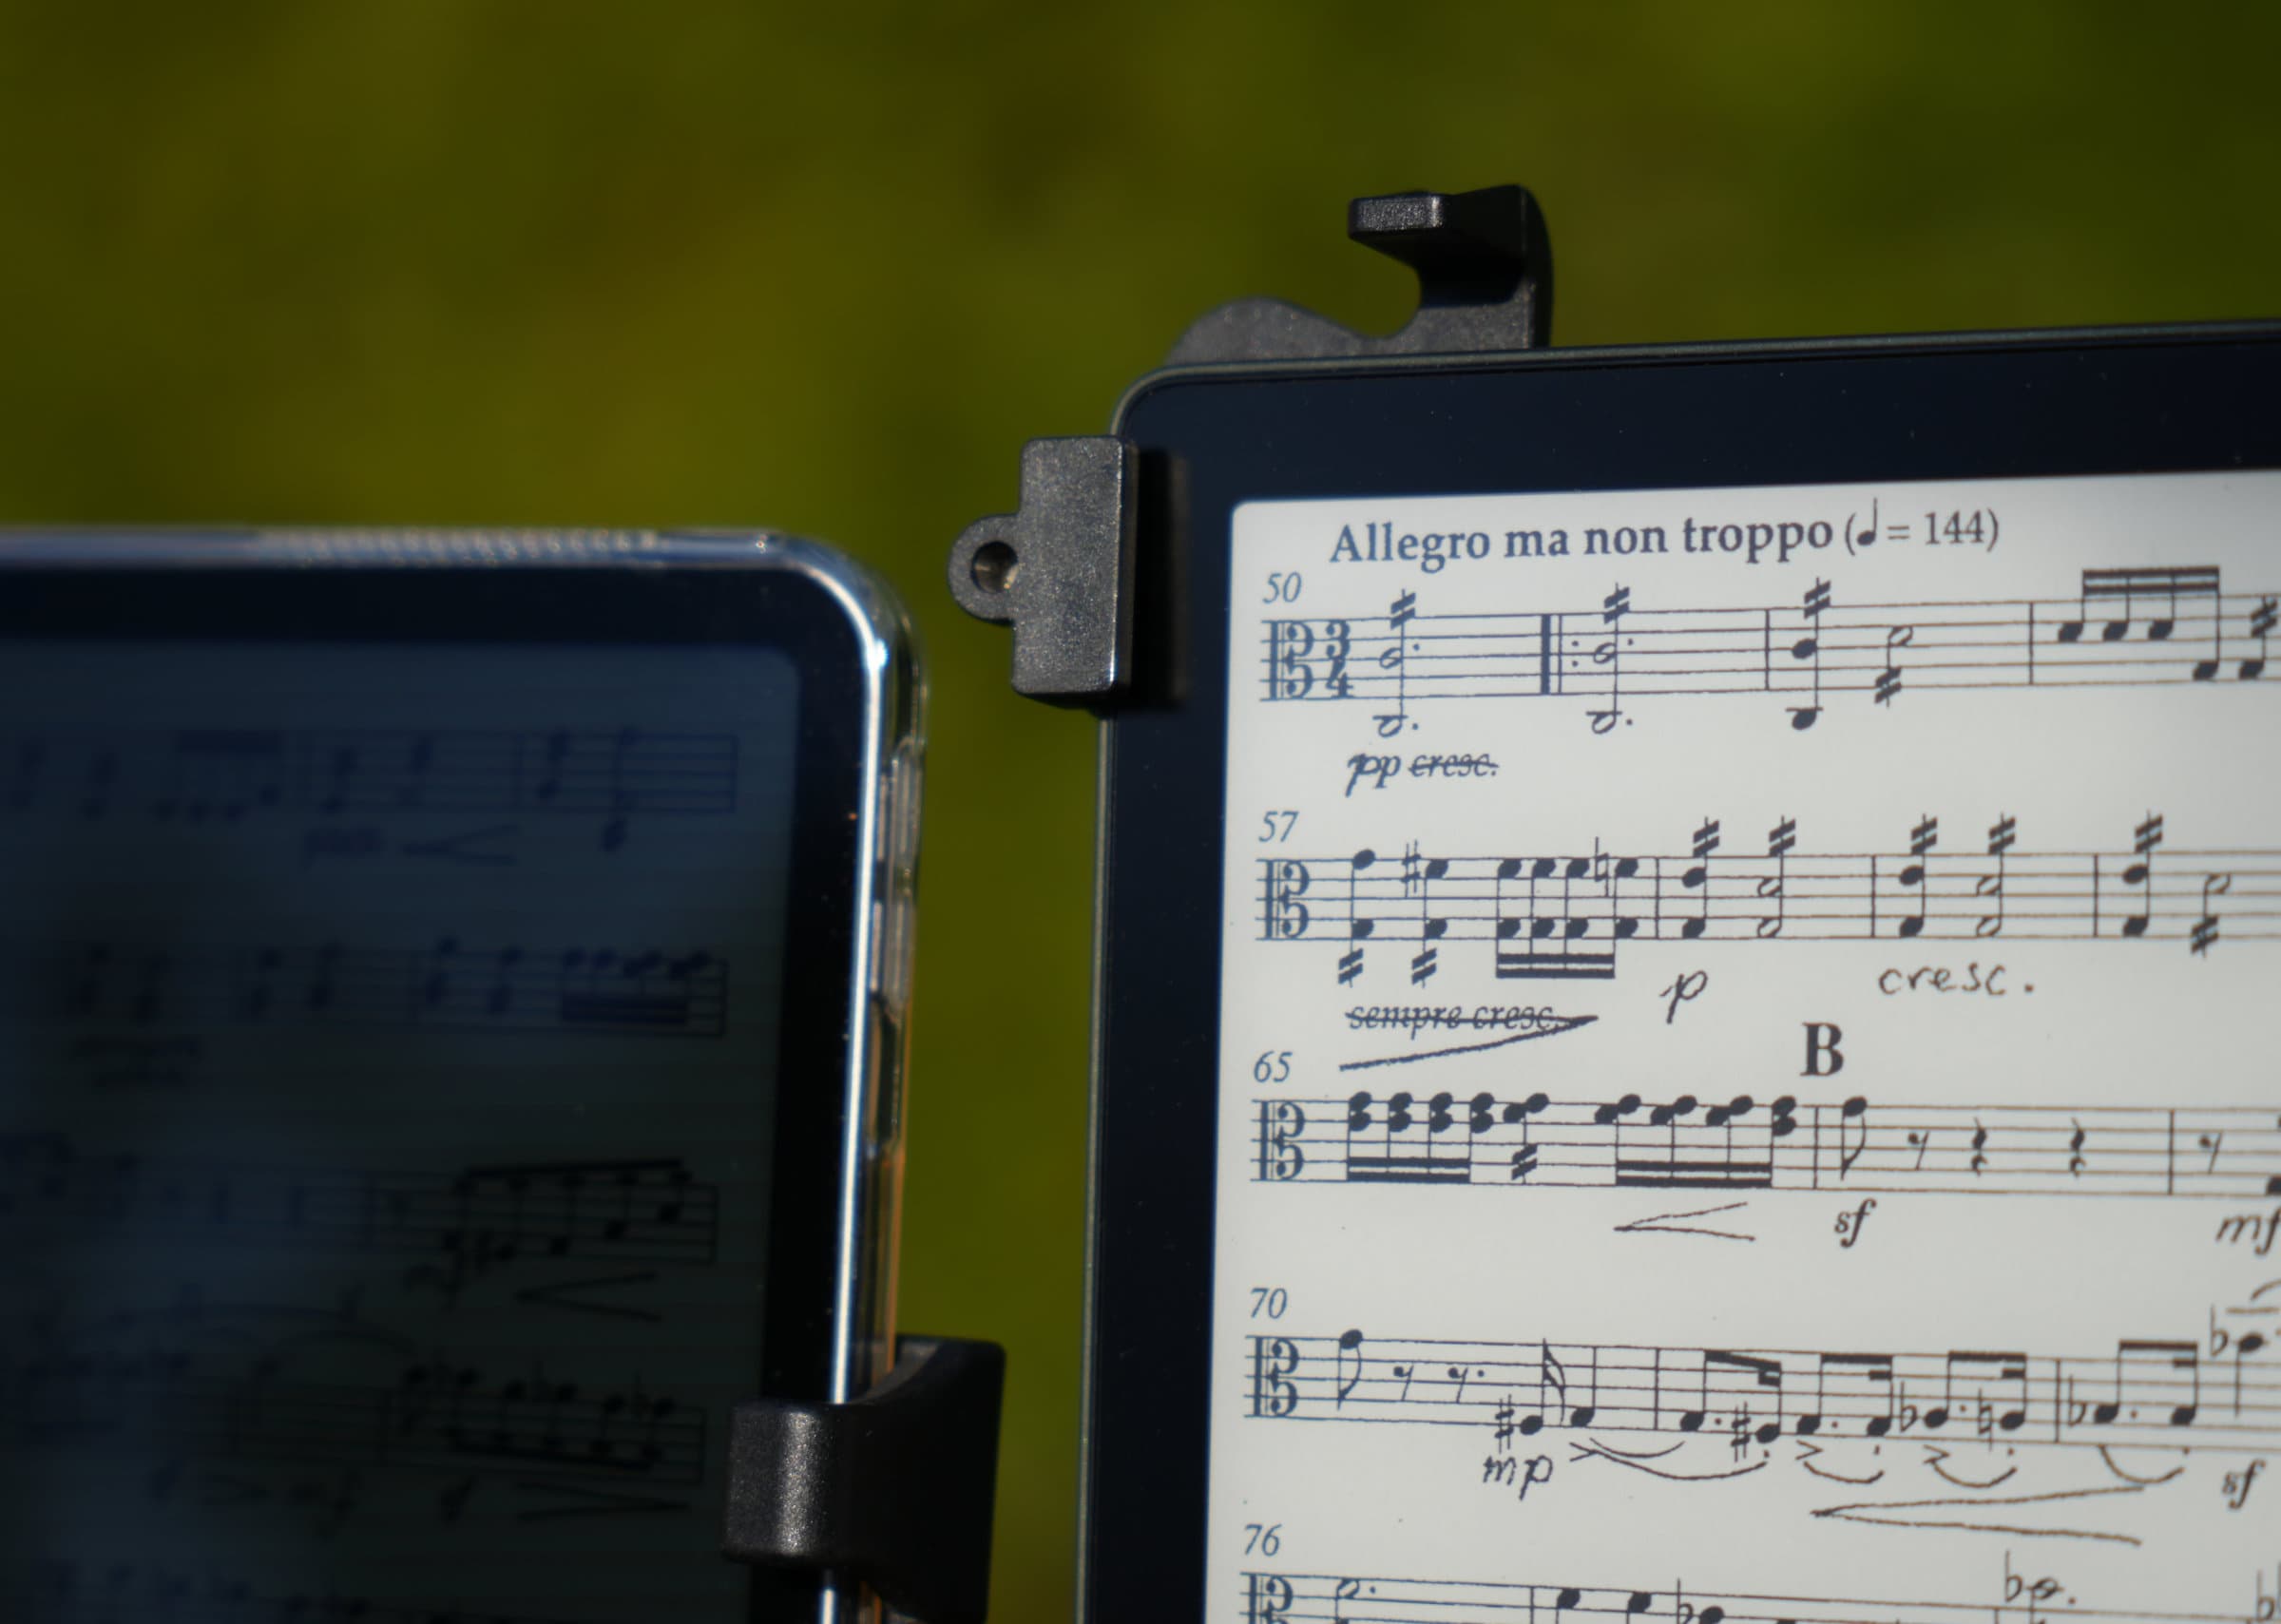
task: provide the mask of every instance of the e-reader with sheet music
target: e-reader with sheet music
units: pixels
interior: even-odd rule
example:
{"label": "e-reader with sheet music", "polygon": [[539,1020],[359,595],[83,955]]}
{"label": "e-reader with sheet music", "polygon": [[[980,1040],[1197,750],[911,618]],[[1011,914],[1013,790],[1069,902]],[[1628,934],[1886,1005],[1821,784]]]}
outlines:
{"label": "e-reader with sheet music", "polygon": [[[1085,1617],[1250,1624],[1719,1624],[2272,1616],[2281,1463],[2281,1105],[2268,1017],[2281,961],[2281,334],[2270,327],[1516,353],[1298,353],[1229,344],[1140,382],[1117,412],[1103,483],[1127,514],[1129,643],[1102,636],[1091,698],[1103,709],[1096,1071],[1082,1538]],[[986,611],[1076,512],[1063,482],[1040,514],[983,522],[952,556],[953,590]],[[1019,687],[1075,643],[1021,644],[1045,598],[1007,598]]]}
{"label": "e-reader with sheet music", "polygon": [[869,580],[820,547],[764,536],[322,534],[7,537],[0,545],[0,1612],[10,1619],[612,1624],[819,1615],[815,1583],[757,1576],[719,1556],[729,1406],[757,1395],[840,1402],[873,1374],[890,1324],[899,1062],[916,796],[918,686],[898,610]]}

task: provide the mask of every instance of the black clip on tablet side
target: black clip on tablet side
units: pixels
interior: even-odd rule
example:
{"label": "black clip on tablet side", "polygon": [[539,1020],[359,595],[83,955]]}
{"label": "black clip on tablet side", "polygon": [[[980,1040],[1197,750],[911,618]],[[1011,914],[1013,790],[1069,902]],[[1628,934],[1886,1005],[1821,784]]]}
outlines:
{"label": "black clip on tablet side", "polygon": [[836,1405],[761,1400],[738,1404],[731,1415],[724,1554],[735,1560],[850,1576],[868,1583],[896,1612],[925,1624],[982,1624],[986,1617],[1005,1354],[996,1344],[903,1337],[893,1370],[853,1402]]}
{"label": "black clip on tablet side", "polygon": [[[1032,440],[1023,451],[1018,510],[978,520],[955,541],[948,563],[950,594],[970,616],[1014,627],[1012,686],[1026,697],[1107,711],[1129,699],[1135,686],[1136,551],[1142,527],[1142,466],[1137,448],[1116,435]],[[1532,195],[1516,184],[1451,194],[1420,192],[1353,200],[1349,210],[1349,237],[1410,266],[1419,277],[1419,307],[1400,331],[1370,336],[1280,299],[1250,297],[1225,305],[1197,320],[1166,357],[1170,368],[1420,357],[1486,357],[1544,347],[1549,341],[1553,263],[1543,215]]]}

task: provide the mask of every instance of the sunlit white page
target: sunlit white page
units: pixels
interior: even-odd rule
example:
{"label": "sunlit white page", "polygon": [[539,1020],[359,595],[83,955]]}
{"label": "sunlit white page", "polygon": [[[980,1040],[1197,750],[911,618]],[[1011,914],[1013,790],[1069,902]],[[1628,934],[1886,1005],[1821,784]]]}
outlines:
{"label": "sunlit white page", "polygon": [[1233,554],[1208,1613],[1215,1619],[1826,1621],[2273,1615],[2281,1408],[2281,1112],[2269,1018],[2281,959],[2281,817],[2274,809],[2281,475],[2257,473],[1260,504],[1237,511]]}

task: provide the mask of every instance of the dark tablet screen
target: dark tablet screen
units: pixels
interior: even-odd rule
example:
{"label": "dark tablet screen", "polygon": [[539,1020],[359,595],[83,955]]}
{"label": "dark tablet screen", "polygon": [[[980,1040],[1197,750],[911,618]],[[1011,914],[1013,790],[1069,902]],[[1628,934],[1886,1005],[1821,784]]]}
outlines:
{"label": "dark tablet screen", "polygon": [[[54,583],[0,640],[0,1604],[10,1618],[735,1619],[747,1614],[749,1579],[718,1557],[726,1409],[761,1384],[776,1157],[804,1127],[776,1114],[801,762],[803,666],[781,645],[666,638],[541,640],[548,595],[591,598],[604,576],[542,587],[515,641],[328,636],[354,583],[335,573],[316,587],[281,585],[259,621],[298,636],[165,635],[191,620],[158,576]],[[370,583],[402,599],[449,585],[433,576]],[[807,1153],[829,1205],[835,1137]],[[622,599],[623,624],[640,626],[657,583]]]}

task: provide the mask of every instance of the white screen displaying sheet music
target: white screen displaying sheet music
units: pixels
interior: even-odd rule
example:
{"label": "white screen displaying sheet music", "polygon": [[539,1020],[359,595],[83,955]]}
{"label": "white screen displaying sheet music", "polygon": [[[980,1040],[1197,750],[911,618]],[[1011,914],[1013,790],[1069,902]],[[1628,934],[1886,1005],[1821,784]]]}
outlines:
{"label": "white screen displaying sheet music", "polygon": [[1234,524],[1207,1616],[1218,1619],[1790,1624],[2273,1617],[2281,1491],[2281,1099],[2270,1020],[2281,961],[2281,669],[2268,664],[2281,596],[2281,474],[2255,473],[1251,504]]}
{"label": "white screen displaying sheet music", "polygon": [[757,1381],[798,673],[770,648],[71,642],[0,642],[0,1611],[9,1620],[579,1624],[742,1618],[745,1576],[718,1556],[725,1414]]}

